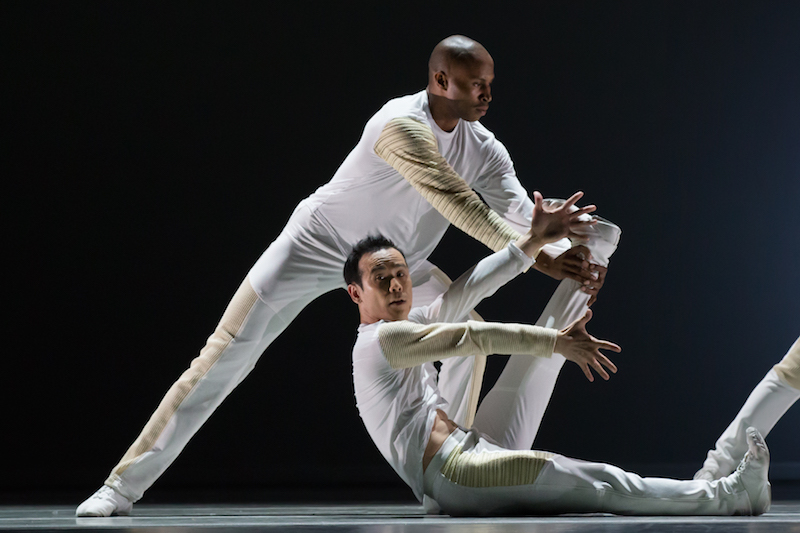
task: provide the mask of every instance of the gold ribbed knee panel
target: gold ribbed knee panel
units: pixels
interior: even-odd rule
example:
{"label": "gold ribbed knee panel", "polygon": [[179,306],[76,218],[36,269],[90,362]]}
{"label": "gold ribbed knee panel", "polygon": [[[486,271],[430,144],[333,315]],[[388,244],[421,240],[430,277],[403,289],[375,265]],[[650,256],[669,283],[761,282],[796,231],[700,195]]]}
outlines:
{"label": "gold ribbed knee panel", "polygon": [[526,485],[534,482],[549,459],[553,457],[551,453],[536,451],[489,451],[478,453],[464,453],[460,445],[452,451],[441,470],[442,474],[453,483],[468,487],[479,488]]}

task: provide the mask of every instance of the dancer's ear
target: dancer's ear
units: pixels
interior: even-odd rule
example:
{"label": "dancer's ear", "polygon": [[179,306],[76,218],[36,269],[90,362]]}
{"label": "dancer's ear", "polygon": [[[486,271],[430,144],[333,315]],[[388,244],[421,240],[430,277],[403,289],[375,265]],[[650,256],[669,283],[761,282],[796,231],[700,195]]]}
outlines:
{"label": "dancer's ear", "polygon": [[443,71],[439,71],[434,74],[434,80],[436,84],[441,90],[446,91],[448,87],[448,82],[447,75]]}
{"label": "dancer's ear", "polygon": [[347,286],[347,291],[351,298],[354,303],[359,304],[362,302],[361,291],[361,287],[353,283],[352,283]]}

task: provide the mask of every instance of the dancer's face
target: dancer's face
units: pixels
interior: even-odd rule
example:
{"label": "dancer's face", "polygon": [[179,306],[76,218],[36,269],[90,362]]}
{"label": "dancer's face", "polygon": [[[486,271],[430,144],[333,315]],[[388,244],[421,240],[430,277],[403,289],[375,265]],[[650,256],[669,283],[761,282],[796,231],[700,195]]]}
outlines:
{"label": "dancer's face", "polygon": [[407,319],[412,303],[412,287],[407,264],[402,254],[394,248],[386,248],[370,253],[364,254],[359,261],[359,269],[361,276],[361,286],[354,284],[348,285],[348,292],[354,302],[358,304],[362,323],[372,323],[382,320],[393,321]]}
{"label": "dancer's face", "polygon": [[478,54],[477,57],[460,62],[452,62],[448,69],[447,77],[447,85],[444,96],[450,101],[451,108],[460,119],[468,121],[477,121],[488,112],[489,104],[492,100],[491,85],[494,79],[494,64],[490,55],[485,51]]}

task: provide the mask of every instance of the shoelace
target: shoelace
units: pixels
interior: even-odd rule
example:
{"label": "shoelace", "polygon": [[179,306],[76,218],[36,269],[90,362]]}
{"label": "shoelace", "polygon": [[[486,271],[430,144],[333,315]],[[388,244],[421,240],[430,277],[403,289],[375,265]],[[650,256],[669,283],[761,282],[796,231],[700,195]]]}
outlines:
{"label": "shoelace", "polygon": [[751,454],[749,450],[748,452],[746,452],[743,458],[737,467],[736,471],[738,472],[742,472],[749,461]]}
{"label": "shoelace", "polygon": [[107,486],[103,486],[102,488],[95,493],[92,497],[96,499],[100,499],[102,498],[107,494],[111,493],[110,495],[114,496],[113,495],[114,490]]}

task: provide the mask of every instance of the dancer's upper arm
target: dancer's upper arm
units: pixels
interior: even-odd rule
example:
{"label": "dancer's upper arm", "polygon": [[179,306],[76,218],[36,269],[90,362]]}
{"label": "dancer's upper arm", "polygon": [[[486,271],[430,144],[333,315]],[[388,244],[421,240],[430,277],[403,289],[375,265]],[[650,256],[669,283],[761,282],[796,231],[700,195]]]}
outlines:
{"label": "dancer's upper arm", "polygon": [[438,211],[452,224],[495,251],[502,249],[510,242],[519,238],[519,233],[513,229],[496,213],[489,208],[472,189],[455,171],[439,152],[435,135],[428,125],[409,117],[399,117],[388,121],[375,145],[375,152],[398,172]]}

